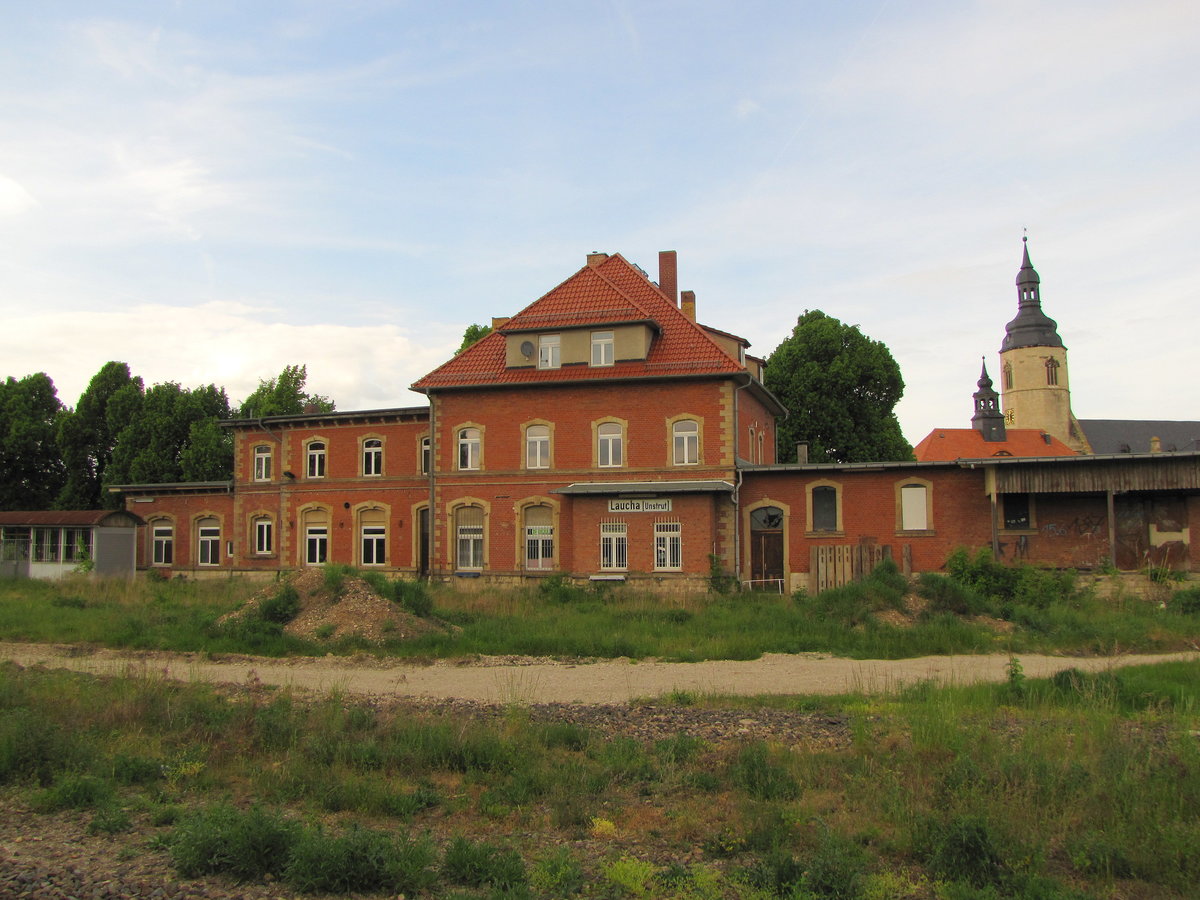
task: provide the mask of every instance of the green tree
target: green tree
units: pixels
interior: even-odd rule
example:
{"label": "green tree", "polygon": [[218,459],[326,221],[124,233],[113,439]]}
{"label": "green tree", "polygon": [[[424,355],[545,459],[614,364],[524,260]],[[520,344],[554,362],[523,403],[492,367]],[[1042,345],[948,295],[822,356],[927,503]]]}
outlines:
{"label": "green tree", "polygon": [[478,341],[492,332],[492,327],[488,325],[478,324],[470,324],[465,330],[462,342],[456,353],[460,353]]}
{"label": "green tree", "polygon": [[105,364],[91,380],[75,408],[61,416],[56,438],[66,470],[66,481],[54,505],[61,509],[91,509],[114,505],[115,497],[106,504],[101,503],[102,484],[116,444],[116,436],[128,423],[130,417],[141,404],[142,379],[131,377],[127,363],[112,361]]}
{"label": "green tree", "polygon": [[231,443],[220,435],[219,421],[230,417],[229,403],[224,390],[212,385],[191,389],[169,382],[154,385],[136,400],[131,385],[114,394],[109,407],[126,415],[125,425],[117,434],[111,461],[102,481],[104,487],[127,483],[170,483],[193,480],[217,480],[231,477],[232,465]]}
{"label": "green tree", "polygon": [[57,441],[57,433],[63,409],[52,380],[43,372],[17,379],[10,377],[0,384],[0,474],[0,510],[36,510],[49,508],[65,483],[65,470]]}
{"label": "green tree", "polygon": [[912,459],[912,450],[903,435],[893,409],[903,394],[904,385],[899,367],[885,345],[864,335],[856,325],[847,325],[818,310],[804,311],[789,337],[780,343],[768,360],[764,383],[789,410],[789,415],[777,424],[780,461],[795,461],[797,441],[809,441],[809,461],[818,462],[894,461]]}
{"label": "green tree", "polygon": [[236,414],[241,418],[261,418],[280,415],[297,415],[309,410],[317,412],[334,412],[335,403],[325,396],[304,392],[307,376],[306,365],[286,366],[279,376],[268,380],[260,380],[259,386],[245,400]]}

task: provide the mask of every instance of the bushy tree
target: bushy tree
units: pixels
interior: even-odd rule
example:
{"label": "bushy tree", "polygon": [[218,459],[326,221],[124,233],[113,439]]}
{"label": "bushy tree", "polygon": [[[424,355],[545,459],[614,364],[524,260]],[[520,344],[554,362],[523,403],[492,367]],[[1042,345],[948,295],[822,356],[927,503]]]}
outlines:
{"label": "bushy tree", "polygon": [[320,412],[331,412],[335,410],[335,403],[327,397],[308,393],[304,390],[307,378],[306,365],[285,366],[278,377],[260,381],[259,386],[245,400],[236,414],[241,418],[261,418],[271,416],[300,414],[310,409]]}
{"label": "bushy tree", "polygon": [[780,343],[768,360],[764,383],[789,410],[789,415],[777,423],[780,461],[795,461],[797,441],[809,442],[809,460],[815,462],[848,462],[910,460],[913,452],[903,435],[893,409],[903,394],[904,385],[899,367],[885,345],[864,335],[856,325],[847,325],[818,310],[804,311],[789,337]]}
{"label": "bushy tree", "polygon": [[49,508],[65,483],[65,470],[57,441],[57,433],[63,409],[52,380],[43,372],[17,379],[10,377],[0,384],[0,510],[32,510]]}
{"label": "bushy tree", "polygon": [[478,341],[492,332],[492,326],[481,324],[470,324],[465,330],[462,342],[456,353],[460,353]]}
{"label": "bushy tree", "polygon": [[101,491],[116,443],[116,437],[127,424],[141,404],[142,380],[131,376],[127,363],[112,361],[105,364],[91,380],[75,408],[61,417],[57,440],[66,470],[66,480],[55,504],[59,509],[87,509],[102,508]]}

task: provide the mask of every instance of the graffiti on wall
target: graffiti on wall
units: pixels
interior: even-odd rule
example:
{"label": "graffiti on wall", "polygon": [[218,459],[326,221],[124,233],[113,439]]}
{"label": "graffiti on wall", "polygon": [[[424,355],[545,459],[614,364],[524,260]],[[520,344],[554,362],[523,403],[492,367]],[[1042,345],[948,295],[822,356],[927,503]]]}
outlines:
{"label": "graffiti on wall", "polygon": [[1060,537],[1073,535],[1090,538],[1099,534],[1105,522],[1104,516],[1094,515],[1078,516],[1069,523],[1047,523],[1043,525],[1042,530],[1046,535]]}

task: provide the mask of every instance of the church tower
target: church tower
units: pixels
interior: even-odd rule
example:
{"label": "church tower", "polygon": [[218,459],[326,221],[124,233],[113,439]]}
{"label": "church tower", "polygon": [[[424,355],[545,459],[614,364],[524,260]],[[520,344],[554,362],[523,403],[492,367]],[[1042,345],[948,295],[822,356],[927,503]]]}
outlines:
{"label": "church tower", "polygon": [[1022,265],[1016,279],[1019,302],[1017,316],[1006,325],[1006,334],[1000,349],[1002,402],[1005,422],[1010,428],[1038,429],[1049,433],[1080,453],[1090,453],[1091,449],[1077,420],[1071,411],[1066,349],[1057,330],[1057,324],[1042,311],[1040,295],[1040,279],[1030,260],[1025,236]]}
{"label": "church tower", "polygon": [[972,427],[981,433],[986,442],[1003,442],[1007,439],[1004,415],[1001,413],[999,399],[993,388],[993,383],[986,370],[986,361],[982,366],[981,376],[977,383],[978,391],[973,395],[974,403],[974,414],[972,418]]}

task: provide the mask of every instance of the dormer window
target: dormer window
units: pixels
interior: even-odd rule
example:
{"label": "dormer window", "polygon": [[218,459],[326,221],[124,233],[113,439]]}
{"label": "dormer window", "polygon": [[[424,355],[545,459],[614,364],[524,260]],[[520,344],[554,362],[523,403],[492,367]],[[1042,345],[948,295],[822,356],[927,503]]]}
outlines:
{"label": "dormer window", "polygon": [[560,345],[560,335],[554,334],[552,335],[543,335],[539,337],[539,346],[538,369],[555,369],[561,366]]}
{"label": "dormer window", "polygon": [[598,331],[591,334],[591,366],[610,366],[614,364],[614,331]]}

